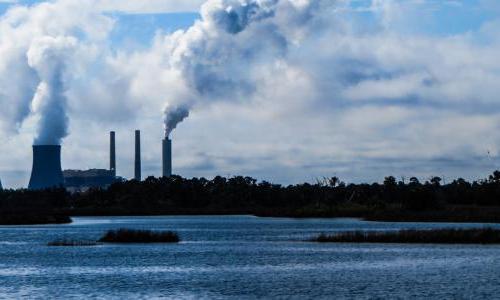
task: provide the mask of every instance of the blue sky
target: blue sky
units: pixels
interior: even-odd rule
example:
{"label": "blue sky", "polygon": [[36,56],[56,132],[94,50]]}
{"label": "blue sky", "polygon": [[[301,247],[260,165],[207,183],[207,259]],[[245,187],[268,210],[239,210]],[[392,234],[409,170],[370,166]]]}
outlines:
{"label": "blue sky", "polygon": [[[473,0],[436,0],[418,1],[398,0],[394,1],[388,0],[383,2],[416,3],[411,5],[418,10],[401,16],[408,23],[399,30],[415,33],[443,36],[455,35],[477,30],[486,22],[497,19],[499,14],[498,6],[493,10],[490,5],[495,1]],[[139,45],[148,45],[158,29],[167,32],[188,28],[195,20],[200,18],[198,10],[193,9],[193,11],[180,13],[156,12],[147,13],[137,12],[109,12],[118,22],[112,36],[113,42],[121,43],[128,39],[132,40]],[[348,3],[350,8],[359,9],[349,17],[360,18],[360,23],[368,26],[373,26],[377,24],[377,15],[367,9],[373,6],[372,0],[355,0]],[[4,13],[10,7],[17,5],[31,5],[43,2],[43,0],[20,0],[0,3],[0,14]],[[139,2],[142,0],[134,0]]]}
{"label": "blue sky", "polygon": [[[185,29],[192,25],[196,19],[200,17],[197,11],[192,12],[156,13],[146,13],[108,12],[107,14],[113,17],[117,22],[116,26],[113,31],[110,38],[113,44],[120,46],[125,44],[132,45],[139,47],[149,47],[155,34],[159,30],[168,33],[180,29]],[[30,6],[45,1],[35,0],[21,0],[14,3],[0,3],[0,14],[4,14],[10,7],[17,5],[25,5]]]}
{"label": "blue sky", "polygon": [[170,33],[177,30],[187,28],[193,24],[196,19],[199,19],[199,14],[195,12],[191,13],[175,13],[139,14],[133,14],[115,13],[111,14],[117,21],[116,27],[111,34],[112,43],[119,47],[128,44],[132,44],[138,47],[149,47],[157,31],[161,31],[166,33]]}
{"label": "blue sky", "polygon": [[[117,130],[118,156],[118,174],[131,178],[133,170],[132,130],[143,129],[144,175],[160,175],[159,157],[164,108],[173,113],[179,107],[190,110],[190,115],[174,131],[174,172],[184,176],[247,175],[279,183],[313,182],[318,178],[336,175],[347,181],[380,181],[387,175],[427,178],[432,175],[478,179],[500,167],[500,137],[495,134],[500,128],[500,101],[497,97],[500,78],[498,55],[500,48],[500,3],[495,0],[341,0],[336,2],[317,0],[280,0],[278,7],[263,0],[249,15],[248,7],[237,1],[209,1],[200,13],[201,0],[59,0],[45,7],[36,5],[45,1],[0,2],[0,52],[5,58],[0,64],[0,105],[9,108],[0,113],[0,140],[9,156],[0,156],[0,178],[6,187],[24,187],[29,179],[31,156],[29,144],[36,137],[44,101],[42,68],[37,69],[28,58],[45,49],[48,38],[52,54],[66,65],[64,74],[68,136],[62,136],[64,169],[107,168],[107,130]],[[7,17],[7,10],[26,5],[27,10]],[[228,29],[241,27],[241,32],[235,33]]]}

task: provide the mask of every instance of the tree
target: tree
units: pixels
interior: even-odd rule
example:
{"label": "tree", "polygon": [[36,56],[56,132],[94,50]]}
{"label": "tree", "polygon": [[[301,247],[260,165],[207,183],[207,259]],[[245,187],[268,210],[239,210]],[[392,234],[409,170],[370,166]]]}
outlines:
{"label": "tree", "polygon": [[492,175],[489,176],[489,180],[490,182],[499,183],[500,181],[500,171],[496,170],[497,171],[494,171]]}
{"label": "tree", "polygon": [[420,183],[417,177],[411,177],[409,183],[410,181],[410,185],[415,186],[421,185],[420,184]]}
{"label": "tree", "polygon": [[334,176],[335,177],[331,177],[329,180],[329,186],[333,188],[334,188],[338,185],[339,181],[340,181],[338,177]]}
{"label": "tree", "polygon": [[384,186],[388,188],[391,187],[395,187],[397,185],[396,180],[397,179],[393,176],[387,176],[389,177],[385,177],[384,182]]}
{"label": "tree", "polygon": [[439,187],[442,180],[440,177],[434,176],[436,177],[432,177],[430,180],[431,184],[438,187],[438,185]]}

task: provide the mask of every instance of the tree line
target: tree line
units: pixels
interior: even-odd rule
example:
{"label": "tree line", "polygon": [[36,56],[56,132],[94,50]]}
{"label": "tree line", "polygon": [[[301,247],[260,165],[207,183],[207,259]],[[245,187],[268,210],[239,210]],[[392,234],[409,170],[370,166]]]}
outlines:
{"label": "tree line", "polygon": [[106,189],[96,188],[77,193],[70,193],[63,189],[51,189],[39,191],[21,190],[0,190],[0,212],[7,213],[27,211],[34,212],[58,211],[74,215],[141,215],[164,214],[250,214],[266,216],[324,216],[367,217],[387,214],[387,212],[424,212],[449,211],[452,207],[455,212],[464,213],[457,208],[480,207],[491,212],[500,206],[500,171],[496,171],[487,178],[471,182],[460,178],[446,184],[438,176],[421,183],[415,176],[406,182],[391,176],[386,177],[383,183],[361,184],[347,184],[341,181],[337,177],[325,178],[314,183],[306,183],[286,186],[241,176],[226,178],[218,176],[210,180],[205,178],[184,178],[177,176],[159,178],[149,177],[142,181],[132,180],[113,184]]}

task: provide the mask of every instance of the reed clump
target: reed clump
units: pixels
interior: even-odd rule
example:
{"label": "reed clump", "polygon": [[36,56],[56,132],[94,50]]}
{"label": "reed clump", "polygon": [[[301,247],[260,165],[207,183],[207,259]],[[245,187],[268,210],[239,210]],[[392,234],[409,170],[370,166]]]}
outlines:
{"label": "reed clump", "polygon": [[481,229],[443,229],[421,230],[403,230],[391,232],[362,231],[344,232],[329,235],[323,234],[313,238],[311,241],[323,243],[403,243],[426,244],[500,244],[500,230],[491,228],[483,228]]}
{"label": "reed clump", "polygon": [[86,246],[95,246],[99,244],[95,241],[75,240],[57,240],[48,243],[48,246],[55,246],[60,247],[69,246],[73,247]]}
{"label": "reed clump", "polygon": [[146,230],[124,229],[120,229],[116,230],[110,230],[103,235],[97,242],[116,243],[176,243],[180,241],[180,239],[177,233],[170,231],[160,231]]}

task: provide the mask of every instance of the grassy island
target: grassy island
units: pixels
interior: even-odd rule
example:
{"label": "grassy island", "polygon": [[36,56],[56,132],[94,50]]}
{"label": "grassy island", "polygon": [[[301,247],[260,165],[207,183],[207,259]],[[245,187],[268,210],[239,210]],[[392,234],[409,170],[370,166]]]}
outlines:
{"label": "grassy island", "polygon": [[484,228],[482,229],[445,229],[423,230],[403,230],[391,232],[376,232],[372,231],[366,232],[360,231],[348,232],[344,232],[328,235],[322,234],[310,240],[314,242],[327,243],[402,243],[425,244],[500,244],[500,229]]}
{"label": "grassy island", "polygon": [[104,236],[100,238],[98,242],[115,243],[176,243],[180,241],[179,237],[176,232],[168,231],[139,230],[129,229],[119,229],[117,230],[109,230]]}

